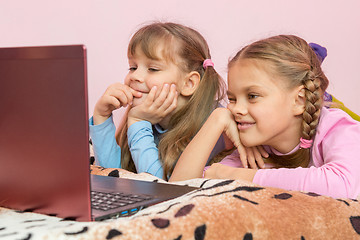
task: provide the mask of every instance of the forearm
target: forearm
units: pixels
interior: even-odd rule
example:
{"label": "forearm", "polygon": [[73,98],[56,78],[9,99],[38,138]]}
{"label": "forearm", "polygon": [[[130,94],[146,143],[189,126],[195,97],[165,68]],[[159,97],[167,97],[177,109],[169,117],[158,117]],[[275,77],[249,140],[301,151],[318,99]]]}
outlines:
{"label": "forearm", "polygon": [[235,170],[230,176],[231,179],[243,180],[251,182],[253,182],[254,177],[256,173],[259,170],[247,168],[235,168]]}
{"label": "forearm", "polygon": [[281,188],[289,190],[303,191],[308,192],[313,192],[318,194],[330,196],[334,198],[357,198],[360,192],[358,172],[351,169],[347,169],[333,165],[325,165],[321,167],[300,168],[292,169],[281,168],[283,169],[259,169],[253,180],[253,182],[260,185],[265,186]]}
{"label": "forearm", "polygon": [[209,156],[217,141],[221,135],[223,131],[225,123],[222,120],[222,109],[215,109],[202,127],[196,135],[187,146],[181,155],[177,163],[171,176],[170,181],[177,181],[189,179],[194,178],[202,177],[203,170],[205,166]]}
{"label": "forearm", "polygon": [[229,166],[219,163],[215,163],[209,168],[205,171],[205,178],[220,179],[232,179],[243,180],[247,181],[252,182],[257,171],[256,169],[245,168],[239,167],[241,168]]}
{"label": "forearm", "polygon": [[121,150],[116,141],[115,136],[115,127],[112,118],[108,118],[103,124],[94,126],[92,119],[89,120],[90,136],[92,141],[95,158],[95,164],[99,165],[103,167],[112,168],[120,168],[121,166],[120,162],[121,156]]}
{"label": "forearm", "polygon": [[111,115],[111,114],[108,116],[102,116],[98,114],[95,112],[94,111],[93,117],[93,121],[94,125],[99,125],[106,121]]}
{"label": "forearm", "polygon": [[142,121],[134,124],[129,127],[128,132],[128,142],[132,158],[134,162],[136,169],[138,173],[145,172],[149,173],[160,178],[163,178],[163,169],[159,157],[158,149],[155,143],[154,136],[152,130],[152,124],[146,121]]}

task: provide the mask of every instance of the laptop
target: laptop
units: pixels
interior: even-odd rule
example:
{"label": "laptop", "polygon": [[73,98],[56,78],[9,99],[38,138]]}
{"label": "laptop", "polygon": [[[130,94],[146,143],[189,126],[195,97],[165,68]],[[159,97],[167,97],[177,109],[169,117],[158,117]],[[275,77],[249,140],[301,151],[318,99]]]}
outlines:
{"label": "laptop", "polygon": [[[43,46],[0,48],[0,107],[1,111],[0,122],[0,206],[23,211],[30,211],[70,219],[81,221],[103,220],[113,217],[128,216],[146,207],[184,194],[195,189],[191,187],[117,178],[113,177],[91,175],[89,167],[90,161],[89,147],[87,77],[86,50],[85,45],[65,45],[63,46]],[[90,198],[95,194],[98,201],[92,204]],[[103,200],[109,196],[111,200]]]}

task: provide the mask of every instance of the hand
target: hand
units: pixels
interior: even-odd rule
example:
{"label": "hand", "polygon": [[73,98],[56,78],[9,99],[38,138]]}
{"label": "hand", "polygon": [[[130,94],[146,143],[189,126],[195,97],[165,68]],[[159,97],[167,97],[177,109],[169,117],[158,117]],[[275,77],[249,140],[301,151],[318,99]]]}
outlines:
{"label": "hand", "polygon": [[269,156],[262,146],[246,147],[241,144],[239,132],[235,121],[233,116],[229,110],[224,108],[224,110],[222,110],[226,120],[225,121],[224,132],[226,136],[224,141],[227,143],[229,139],[238,150],[240,156],[240,160],[244,168],[248,168],[249,166],[254,169],[260,168],[264,168],[264,164],[263,157],[267,158]]}
{"label": "hand", "polygon": [[157,98],[156,95],[157,89],[156,85],[151,89],[148,95],[145,99],[141,104],[130,109],[128,116],[128,126],[131,126],[133,123],[144,120],[148,121],[152,124],[158,123],[171,112],[176,109],[177,103],[177,97],[178,95],[176,89],[176,85],[172,84],[170,88],[169,84],[164,84]]}
{"label": "hand", "polygon": [[204,174],[204,178],[221,179],[239,179],[248,181],[252,182],[257,170],[254,169],[236,168],[224,165],[219,163],[214,163],[216,164],[213,164],[206,170]]}
{"label": "hand", "polygon": [[[264,168],[265,166],[264,162],[263,157],[265,158],[269,157],[269,155],[261,145],[260,146],[250,147],[245,147],[246,154],[247,158],[248,165],[250,165],[251,168],[255,169],[260,168]],[[246,169],[248,166],[245,166]]]}
{"label": "hand", "polygon": [[132,104],[133,97],[141,97],[142,93],[137,91],[133,89],[128,86],[121,83],[116,83],[111,85],[110,85],[102,96],[98,101],[95,106],[93,117],[94,124],[96,125],[100,124],[110,117],[112,111],[121,107],[125,107]]}
{"label": "hand", "polygon": [[[263,157],[268,159],[269,155],[264,148],[260,145],[261,146],[251,147],[245,147],[243,146],[245,150],[245,155],[243,153],[243,158],[245,156],[246,166],[242,165],[244,168],[248,168],[248,167],[256,169],[257,168],[264,168],[265,166],[263,158]],[[223,135],[223,136],[225,144],[225,149],[228,150],[232,149],[234,146],[233,142],[224,134]],[[241,162],[241,158],[239,156],[240,160]],[[237,148],[238,150],[239,152],[239,148]]]}

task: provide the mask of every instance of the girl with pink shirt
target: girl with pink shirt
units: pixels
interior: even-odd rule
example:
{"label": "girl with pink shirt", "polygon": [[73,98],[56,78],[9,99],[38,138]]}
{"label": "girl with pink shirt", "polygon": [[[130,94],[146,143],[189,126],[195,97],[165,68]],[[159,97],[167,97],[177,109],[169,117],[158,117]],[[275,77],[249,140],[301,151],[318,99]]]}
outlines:
{"label": "girl with pink shirt", "polygon": [[241,163],[241,158],[237,150],[223,159],[220,163],[215,163],[203,173],[206,178],[220,178],[248,180],[260,185],[300,191],[312,192],[337,198],[357,198],[360,192],[360,157],[357,150],[360,145],[360,124],[340,109],[328,109],[324,107],[323,95],[328,85],[328,81],[320,66],[320,61],[307,42],[300,38],[292,35],[279,35],[255,42],[241,49],[229,63],[228,82],[228,95],[229,103],[227,107],[214,110],[201,129],[182,154],[174,170],[170,180],[180,180],[201,177],[207,159],[219,136],[224,133],[231,139],[237,148],[263,146],[269,154],[268,158],[264,159],[265,164],[258,162],[260,169],[251,169]]}

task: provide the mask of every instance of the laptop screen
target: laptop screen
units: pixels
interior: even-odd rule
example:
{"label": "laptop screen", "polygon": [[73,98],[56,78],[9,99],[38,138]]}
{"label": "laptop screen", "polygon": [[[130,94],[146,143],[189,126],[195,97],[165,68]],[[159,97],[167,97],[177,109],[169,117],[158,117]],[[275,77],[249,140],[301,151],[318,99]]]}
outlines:
{"label": "laptop screen", "polygon": [[86,51],[84,45],[70,45],[68,46],[53,46],[31,47],[0,48],[0,107],[1,111],[0,126],[0,206],[21,210],[28,210],[61,217],[73,217],[79,220],[90,220],[91,213],[90,206],[89,160],[87,86],[86,71]]}

